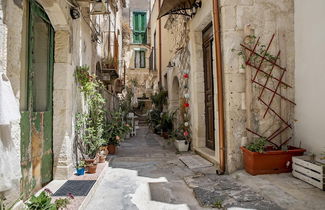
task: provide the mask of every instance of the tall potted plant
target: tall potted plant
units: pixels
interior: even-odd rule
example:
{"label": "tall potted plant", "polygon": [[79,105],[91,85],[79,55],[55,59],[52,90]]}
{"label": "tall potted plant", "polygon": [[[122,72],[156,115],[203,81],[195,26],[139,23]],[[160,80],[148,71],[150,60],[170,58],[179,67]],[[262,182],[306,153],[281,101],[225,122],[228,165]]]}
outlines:
{"label": "tall potted plant", "polygon": [[166,139],[168,139],[171,134],[173,130],[174,126],[173,121],[174,123],[176,111],[174,112],[166,112],[162,113],[160,122],[160,126],[162,131],[162,136]]}
{"label": "tall potted plant", "polygon": [[80,149],[82,148],[81,152],[86,155],[89,159],[85,159],[88,169],[88,173],[92,173],[96,172],[96,167],[95,158],[99,150],[103,143],[103,139],[104,113],[104,108],[105,100],[101,94],[100,91],[103,87],[102,83],[96,79],[96,76],[89,73],[89,66],[82,66],[76,68],[75,76],[79,84],[79,87],[82,93],[84,93],[88,109],[85,113],[81,113],[77,115],[77,129],[78,135],[82,141]]}
{"label": "tall potted plant", "polygon": [[108,148],[109,154],[115,154],[117,146],[119,146],[120,143],[123,139],[125,134],[130,131],[130,128],[127,123],[124,122],[122,112],[118,111],[113,113],[108,117],[105,127],[104,136]]}

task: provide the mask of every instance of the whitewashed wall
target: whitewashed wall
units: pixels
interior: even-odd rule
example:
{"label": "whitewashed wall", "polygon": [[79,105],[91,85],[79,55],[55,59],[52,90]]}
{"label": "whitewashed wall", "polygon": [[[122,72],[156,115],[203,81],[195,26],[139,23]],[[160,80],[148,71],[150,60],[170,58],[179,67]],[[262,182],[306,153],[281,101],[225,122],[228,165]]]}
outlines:
{"label": "whitewashed wall", "polygon": [[301,0],[295,0],[295,46],[296,50],[295,69],[296,100],[297,104],[295,111],[296,122],[295,131],[295,136],[296,140],[302,143],[302,147],[306,148],[310,152],[318,154],[325,151],[325,137],[324,133],[325,123],[325,113],[324,109],[325,105],[325,99],[324,95],[325,91],[325,61],[324,57],[325,53],[325,22],[325,0],[313,0],[309,1]]}

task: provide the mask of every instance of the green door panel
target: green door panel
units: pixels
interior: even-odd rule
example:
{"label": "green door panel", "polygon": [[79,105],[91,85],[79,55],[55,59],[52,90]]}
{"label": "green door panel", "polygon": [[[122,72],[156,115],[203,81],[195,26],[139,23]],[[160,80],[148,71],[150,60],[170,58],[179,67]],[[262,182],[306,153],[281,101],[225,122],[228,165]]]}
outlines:
{"label": "green door panel", "polygon": [[[53,104],[52,100],[53,78],[53,59],[54,31],[46,14],[42,7],[33,0],[29,1],[28,48],[28,74],[27,78],[28,84],[27,96],[28,106],[28,110],[21,113],[22,114],[21,125],[21,150],[22,156],[21,160],[23,177],[22,185],[23,191],[30,191],[26,188],[32,188],[35,192],[52,180],[53,174],[53,140],[52,136],[53,130]],[[34,186],[30,187],[32,182]]]}

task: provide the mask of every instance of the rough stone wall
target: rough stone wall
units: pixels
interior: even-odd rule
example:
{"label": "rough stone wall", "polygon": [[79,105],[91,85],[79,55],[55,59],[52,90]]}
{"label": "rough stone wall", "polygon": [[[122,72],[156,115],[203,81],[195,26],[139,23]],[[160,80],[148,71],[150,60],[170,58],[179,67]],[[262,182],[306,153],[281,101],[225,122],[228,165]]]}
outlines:
{"label": "rough stone wall", "polygon": [[[293,0],[261,0],[257,1],[249,0],[233,1],[224,0],[220,1],[221,12],[220,16],[221,20],[221,35],[223,62],[224,82],[225,115],[226,139],[227,171],[232,172],[242,167],[242,156],[239,147],[247,142],[252,140],[253,136],[246,132],[246,126],[266,136],[270,135],[277,127],[277,121],[274,116],[269,114],[263,120],[263,114],[266,107],[256,100],[261,88],[251,84],[250,79],[255,71],[247,67],[244,69],[240,68],[243,63],[242,59],[236,53],[232,52],[233,48],[238,49],[245,36],[252,34],[261,38],[261,43],[267,44],[274,32],[276,36],[270,51],[274,54],[277,50],[281,50],[280,61],[280,65],[286,67],[288,72],[283,80],[290,84],[293,84],[294,68],[294,60],[293,13],[294,9]],[[273,108],[280,112],[288,120],[293,119],[293,107],[276,98],[273,104]],[[281,88],[281,93],[292,99],[294,96],[294,90],[289,88],[285,89]],[[292,134],[289,129],[289,132],[281,136],[282,138],[278,141],[285,140],[287,136]],[[266,94],[265,99],[267,102],[270,98],[270,94]]]}
{"label": "rough stone wall", "polygon": [[[14,93],[19,101],[20,72],[19,70],[21,67],[21,62],[20,58],[21,44],[20,34],[22,30],[22,21],[21,17],[22,13],[22,8],[18,7],[13,1],[8,1],[2,0],[0,3],[0,71],[6,72],[11,82],[14,92]],[[20,130],[19,121],[11,124],[11,137],[15,145],[17,152],[18,159],[20,159]],[[20,192],[19,187],[19,180],[17,180],[16,186],[13,186],[12,190],[6,191],[4,194],[6,198],[10,201],[14,200],[18,197]],[[9,14],[17,14],[13,19],[8,17]],[[9,27],[15,24],[15,28]]]}

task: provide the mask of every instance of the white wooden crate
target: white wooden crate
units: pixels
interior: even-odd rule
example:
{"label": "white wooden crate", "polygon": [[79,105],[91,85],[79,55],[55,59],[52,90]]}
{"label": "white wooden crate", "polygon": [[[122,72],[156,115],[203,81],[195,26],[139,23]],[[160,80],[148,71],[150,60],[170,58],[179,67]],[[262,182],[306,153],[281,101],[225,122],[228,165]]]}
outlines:
{"label": "white wooden crate", "polygon": [[292,173],[294,177],[298,178],[306,182],[323,190],[325,190],[325,160],[321,160],[319,157],[314,159],[316,160],[311,162],[312,158],[311,156],[297,156],[292,158],[293,160],[293,169]]}

